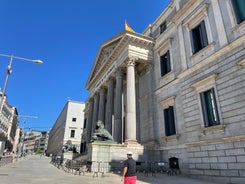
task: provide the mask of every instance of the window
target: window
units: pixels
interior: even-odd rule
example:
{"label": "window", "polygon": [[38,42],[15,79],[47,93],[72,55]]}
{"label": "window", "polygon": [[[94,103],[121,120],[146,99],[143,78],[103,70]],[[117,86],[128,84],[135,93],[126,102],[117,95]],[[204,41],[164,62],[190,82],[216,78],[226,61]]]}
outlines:
{"label": "window", "polygon": [[161,72],[161,76],[163,76],[169,72],[171,71],[171,69],[170,56],[169,49],[164,55],[160,56],[160,62]]}
{"label": "window", "polygon": [[206,32],[205,23],[203,20],[201,23],[191,30],[192,43],[192,47],[193,53],[194,54],[201,50],[203,48],[207,46],[208,44],[207,36]]}
{"label": "window", "polygon": [[72,122],[76,122],[76,118],[72,118]]}
{"label": "window", "polygon": [[243,0],[232,0],[232,2],[236,16],[237,22],[238,24],[245,20],[245,1]]}
{"label": "window", "polygon": [[70,137],[73,138],[75,137],[75,130],[71,130],[71,132]]}
{"label": "window", "polygon": [[164,109],[164,113],[165,129],[165,135],[168,136],[175,135],[176,133],[175,124],[174,115],[174,111],[173,106],[170,106],[166,109]]}
{"label": "window", "polygon": [[[217,74],[213,74],[203,79],[192,84],[191,86],[196,89],[196,91],[199,97],[198,99],[199,103],[201,117],[200,122],[201,120],[201,126],[205,128],[211,127],[210,129],[219,127],[214,125],[222,125],[220,126],[223,130],[221,114],[220,116],[219,112],[219,108],[220,104],[219,103],[218,98],[216,98],[216,82]],[[214,126],[216,127],[212,127],[213,126]]]}
{"label": "window", "polygon": [[84,143],[81,143],[80,149],[80,153],[82,153],[86,151],[86,142],[82,142]]}
{"label": "window", "polygon": [[164,23],[160,25],[160,34],[164,32],[167,28],[167,25],[165,21]]}
{"label": "window", "polygon": [[87,123],[87,119],[84,119],[84,123],[83,128],[86,129]]}
{"label": "window", "polygon": [[209,127],[211,126],[218,125],[220,124],[218,114],[217,104],[215,99],[215,95],[214,88],[211,88],[211,89],[204,92],[200,93],[201,103],[203,115],[204,123],[205,127]]}

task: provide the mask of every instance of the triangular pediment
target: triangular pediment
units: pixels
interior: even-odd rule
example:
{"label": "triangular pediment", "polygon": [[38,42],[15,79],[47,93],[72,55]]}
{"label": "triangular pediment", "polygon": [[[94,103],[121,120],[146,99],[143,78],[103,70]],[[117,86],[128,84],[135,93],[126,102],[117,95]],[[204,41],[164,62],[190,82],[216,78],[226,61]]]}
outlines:
{"label": "triangular pediment", "polygon": [[[138,48],[151,49],[154,42],[152,38],[136,33],[129,32],[124,30],[110,39],[105,42],[101,44],[97,55],[89,77],[86,84],[86,89],[91,90],[96,86],[96,88],[99,87],[101,79],[103,78],[105,73],[109,70],[109,71],[114,70],[112,67],[116,66],[115,62],[119,62],[117,58],[121,58],[122,53],[132,44],[135,46],[136,44]],[[142,51],[140,51],[136,49],[136,53],[140,52]]]}
{"label": "triangular pediment", "polygon": [[120,41],[120,38],[119,38],[115,40],[112,41],[114,42],[104,44],[101,46],[98,57],[97,57],[95,65],[93,70],[93,74],[97,73],[113,52],[116,47]]}
{"label": "triangular pediment", "polygon": [[87,83],[89,83],[94,77],[108,59],[112,54],[115,50],[116,46],[117,47],[121,40],[124,35],[121,33],[119,33],[119,34],[110,39],[105,42],[101,44],[97,55],[92,69],[88,80]]}

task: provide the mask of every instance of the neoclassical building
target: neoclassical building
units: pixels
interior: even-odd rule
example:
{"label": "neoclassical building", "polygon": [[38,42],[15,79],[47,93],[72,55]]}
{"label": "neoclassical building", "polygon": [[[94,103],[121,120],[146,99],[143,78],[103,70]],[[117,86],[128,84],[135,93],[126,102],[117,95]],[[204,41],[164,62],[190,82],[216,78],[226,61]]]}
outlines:
{"label": "neoclassical building", "polygon": [[97,120],[103,121],[106,129],[110,132],[117,143],[123,145],[137,143],[144,147],[144,157],[149,161],[160,161],[169,162],[174,161],[183,173],[191,176],[209,179],[224,183],[244,183],[245,179],[245,37],[245,1],[241,0],[172,0],[155,21],[151,24],[141,33],[133,33],[125,30],[101,44],[85,87],[91,93],[86,102],[85,114],[86,128],[84,132],[82,141],[88,144],[95,129]]}
{"label": "neoclassical building", "polygon": [[150,68],[153,58],[153,54],[152,50],[153,46],[153,39],[143,35],[135,34],[125,31],[123,31],[102,45],[87,84],[87,88],[91,91],[90,96],[92,96],[89,100],[89,105],[89,116],[88,129],[93,130],[89,132],[94,132],[96,123],[99,119],[103,121],[107,130],[114,135],[114,140],[120,143],[131,141],[136,141],[139,136],[136,131],[139,117],[136,117],[136,100],[137,96],[135,92],[139,90],[139,82],[135,75],[144,72]]}

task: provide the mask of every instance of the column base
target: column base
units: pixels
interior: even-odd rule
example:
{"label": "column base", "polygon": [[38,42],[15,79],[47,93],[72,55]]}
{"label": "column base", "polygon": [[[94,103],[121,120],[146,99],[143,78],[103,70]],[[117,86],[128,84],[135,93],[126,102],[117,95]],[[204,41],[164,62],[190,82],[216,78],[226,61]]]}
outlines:
{"label": "column base", "polygon": [[137,140],[127,139],[126,138],[125,143],[126,145],[131,144],[139,144]]}
{"label": "column base", "polygon": [[125,149],[126,152],[130,151],[133,152],[133,158],[136,160],[147,160],[147,158],[145,154],[144,155],[144,150],[145,150],[143,145],[142,145],[138,142],[136,141],[138,140],[132,140],[128,139],[124,142],[124,146],[126,146]]}

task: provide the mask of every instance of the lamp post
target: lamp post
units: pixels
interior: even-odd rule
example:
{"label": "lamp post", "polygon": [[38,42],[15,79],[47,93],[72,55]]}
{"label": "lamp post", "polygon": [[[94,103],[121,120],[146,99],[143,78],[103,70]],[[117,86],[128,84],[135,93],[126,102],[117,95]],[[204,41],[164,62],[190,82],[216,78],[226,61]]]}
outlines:
{"label": "lamp post", "polygon": [[33,118],[37,119],[39,117],[36,116],[22,115],[17,116],[20,117],[18,118],[23,117],[24,118],[23,125],[23,129],[22,133],[23,135],[21,137],[21,146],[18,152],[20,153],[17,155],[22,156],[23,153],[24,155],[24,147],[25,135],[25,131],[26,119],[29,118]]}
{"label": "lamp post", "polygon": [[10,62],[7,68],[6,78],[5,80],[4,87],[2,93],[0,107],[0,113],[2,113],[3,104],[5,94],[8,81],[9,75],[11,74],[12,70],[11,70],[13,59],[17,59],[31,62],[38,64],[42,64],[44,63],[40,60],[33,60],[25,58],[19,57],[12,55],[0,54],[0,56],[6,57],[10,58]]}

